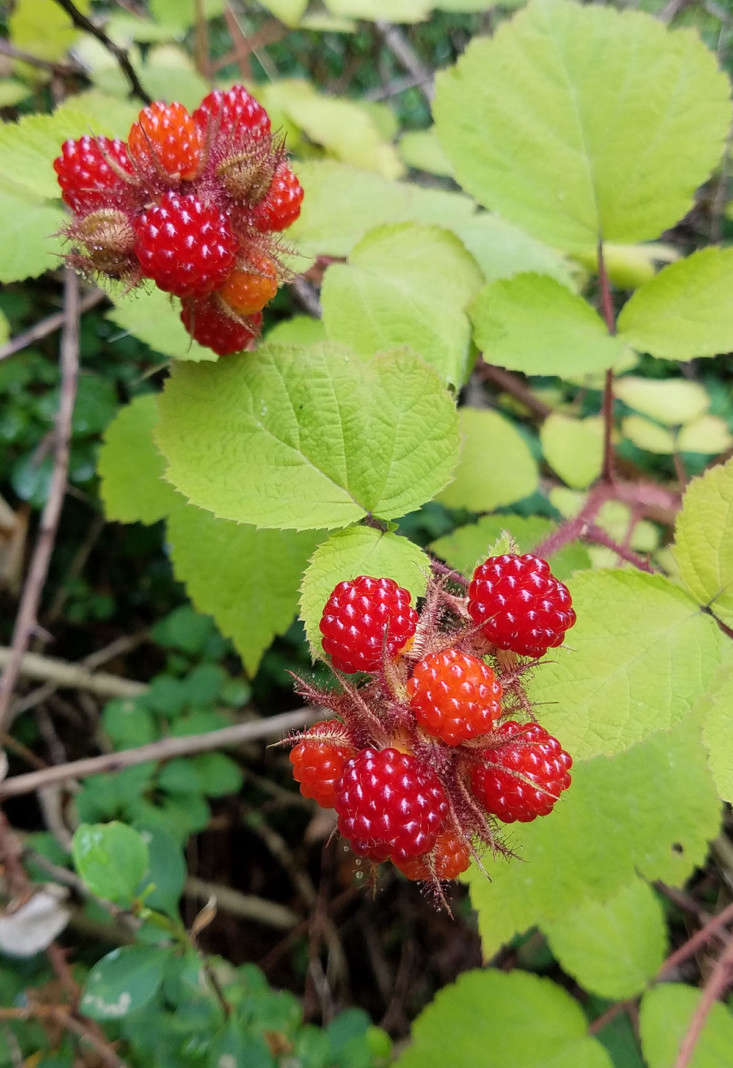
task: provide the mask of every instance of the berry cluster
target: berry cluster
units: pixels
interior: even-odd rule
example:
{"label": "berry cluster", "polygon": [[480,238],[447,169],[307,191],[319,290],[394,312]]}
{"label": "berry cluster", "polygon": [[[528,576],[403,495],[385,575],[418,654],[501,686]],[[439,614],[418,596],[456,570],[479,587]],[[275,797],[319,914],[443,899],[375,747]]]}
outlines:
{"label": "berry cluster", "polygon": [[156,102],[143,109],[129,131],[127,142],[88,136],[66,141],[54,165],[64,200],[75,216],[66,233],[74,247],[67,260],[84,274],[105,274],[132,287],[147,277],[163,290],[182,299],[181,318],[187,331],[199,342],[221,355],[247,348],[260,331],[262,310],[287,275],[278,260],[277,236],[298,218],[304,191],[289,166],[282,143],[272,136],[268,112],[239,84],[226,91],[213,90],[191,115],[181,103]]}
{"label": "berry cluster", "polygon": [[466,597],[449,592],[446,581],[431,579],[420,616],[410,605],[410,594],[391,579],[363,576],[338,584],[326,603],[320,625],[324,648],[340,684],[339,690],[321,691],[298,679],[302,695],[335,713],[333,717],[290,739],[292,769],[302,794],[337,812],[339,830],[356,854],[376,863],[390,859],[409,879],[431,882],[439,891],[440,881],[456,878],[485,847],[507,853],[498,833],[500,823],[527,822],[549,813],[570,782],[571,758],[535,719],[521,679],[550,648],[559,645],[575,618],[568,589],[552,575],[547,562],[533,555],[509,553],[488,559],[476,569]]}

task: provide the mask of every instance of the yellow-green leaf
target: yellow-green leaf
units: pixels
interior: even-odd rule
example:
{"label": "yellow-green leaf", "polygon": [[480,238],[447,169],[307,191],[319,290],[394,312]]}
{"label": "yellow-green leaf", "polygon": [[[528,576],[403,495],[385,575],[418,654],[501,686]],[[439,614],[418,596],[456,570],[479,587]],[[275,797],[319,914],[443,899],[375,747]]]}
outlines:
{"label": "yellow-green leaf", "polygon": [[733,310],[730,294],[733,287],[733,249],[706,248],[666,267],[653,279],[640,288],[623,308],[618,320],[619,333],[635,348],[658,357],[684,360],[715,355],[733,350]]}
{"label": "yellow-green leaf", "polygon": [[489,285],[480,291],[469,309],[474,326],[476,340],[488,362],[529,374],[550,375],[575,375],[612,366],[623,353],[624,343],[610,335],[598,313],[581,297],[553,278],[532,273],[524,273]]}
{"label": "yellow-green leaf", "polygon": [[559,413],[552,413],[544,422],[540,431],[540,438],[546,460],[567,485],[581,489],[590,485],[601,473],[603,453],[603,420],[599,417],[591,417],[584,419],[574,419]]}
{"label": "yellow-green leaf", "polygon": [[322,290],[323,319],[328,337],[364,354],[405,345],[421,356],[451,385],[461,386],[467,377],[470,348],[470,325],[464,309],[481,285],[481,274],[472,258],[453,234],[439,228],[406,223],[380,227],[370,233],[352,250],[348,264],[333,264],[326,273]]}
{"label": "yellow-green leaf", "polygon": [[674,426],[686,423],[696,419],[708,409],[710,401],[707,391],[701,384],[683,378],[653,379],[630,375],[617,378],[613,383],[614,395],[639,412],[668,426]]}
{"label": "yellow-green leaf", "polygon": [[459,410],[459,424],[462,443],[460,458],[453,481],[440,495],[441,502],[450,508],[464,508],[478,512],[487,512],[501,506],[509,505],[534,492],[538,486],[539,476],[537,465],[526,442],[511,422],[494,411],[464,407]]}
{"label": "yellow-green leaf", "polygon": [[434,114],[439,138],[462,186],[483,204],[559,248],[593,248],[599,239],[630,244],[654,238],[689,211],[696,188],[707,179],[720,157],[731,118],[729,82],[694,31],[672,31],[646,13],[554,0],[534,0],[512,20],[503,23],[491,38],[475,38],[456,65],[437,75]]}
{"label": "yellow-green leaf", "polygon": [[330,343],[300,349],[263,346],[255,353],[231,356],[214,364],[177,364],[161,398],[157,441],[168,461],[167,477],[195,504],[225,518],[271,528],[321,529],[345,526],[369,513],[389,519],[417,508],[446,485],[458,456],[457,419],[453,402],[437,375],[416,357],[403,352],[379,354],[368,361]]}
{"label": "yellow-green leaf", "polygon": [[664,913],[659,900],[647,883],[636,877],[606,901],[592,900],[576,904],[573,909],[543,925],[553,952],[564,970],[575,978],[580,986],[604,998],[619,1000],[629,998],[640,992],[661,967],[666,955],[667,937]]}
{"label": "yellow-green leaf", "polygon": [[694,479],[687,488],[676,524],[674,552],[679,568],[680,576],[692,595],[700,604],[709,605],[717,616],[729,625],[733,625],[733,506],[733,458],[725,464],[711,468],[700,478]]}

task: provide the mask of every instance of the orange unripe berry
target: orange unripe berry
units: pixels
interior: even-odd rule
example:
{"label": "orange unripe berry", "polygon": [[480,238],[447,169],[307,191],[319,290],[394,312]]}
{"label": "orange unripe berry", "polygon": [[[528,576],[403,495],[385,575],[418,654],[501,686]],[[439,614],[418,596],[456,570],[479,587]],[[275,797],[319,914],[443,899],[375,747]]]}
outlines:
{"label": "orange unripe berry", "polygon": [[276,265],[270,257],[263,255],[251,256],[246,268],[234,268],[219,291],[220,298],[237,314],[244,317],[259,311],[270,301],[277,291],[278,286]]}

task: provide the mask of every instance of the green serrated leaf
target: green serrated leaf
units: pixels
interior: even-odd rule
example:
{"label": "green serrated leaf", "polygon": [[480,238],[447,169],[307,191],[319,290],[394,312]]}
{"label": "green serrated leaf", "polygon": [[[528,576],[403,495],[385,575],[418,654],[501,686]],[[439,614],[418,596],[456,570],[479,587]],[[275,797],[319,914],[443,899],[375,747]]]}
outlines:
{"label": "green serrated leaf", "polygon": [[599,416],[576,420],[555,411],[544,422],[540,430],[540,438],[546,460],[567,485],[580,489],[588,487],[601,474],[603,455],[603,421]]}
{"label": "green serrated leaf", "polygon": [[[472,904],[477,910],[485,957],[489,957],[517,932],[561,918],[586,901],[606,901],[639,875],[648,880],[658,879],[680,886],[707,854],[709,840],[719,832],[720,808],[695,720],[691,719],[670,731],[657,733],[632,748],[611,758],[604,756],[574,764],[571,785],[548,817],[526,825],[512,825],[511,849],[526,861],[490,864],[491,882],[475,866],[468,871]],[[572,751],[560,734],[562,744]]]}
{"label": "green serrated leaf", "polygon": [[288,240],[302,253],[310,257],[318,255],[347,256],[355,244],[369,231],[382,224],[411,221],[450,228],[454,221],[471,219],[475,212],[475,204],[470,198],[458,193],[419,187],[413,183],[390,181],[373,172],[361,171],[342,163],[329,160],[301,162],[298,167],[298,176],[305,192],[300,218],[288,229]]}
{"label": "green serrated leaf", "polygon": [[664,455],[670,455],[677,451],[675,435],[664,427],[642,416],[630,415],[623,419],[621,423],[621,433],[639,448],[651,452]]}
{"label": "green serrated leaf", "polygon": [[442,989],[414,1023],[411,1044],[396,1062],[397,1068],[442,1068],[449,1063],[452,1068],[505,1068],[510,1064],[517,1068],[558,1068],[575,1064],[584,1068],[611,1068],[610,1058],[601,1045],[587,1034],[587,1021],[578,1003],[555,982],[521,971],[476,970],[463,973],[456,982]]}
{"label": "green serrated leaf", "polygon": [[297,612],[299,584],[308,559],[322,536],[321,532],[309,532],[259,530],[254,527],[216,518],[209,513],[181,502],[170,513],[167,530],[175,576],[185,584],[188,594],[198,609],[213,616],[221,632],[232,639],[250,676],[255,674],[261,658],[275,636],[288,628]]}
{"label": "green serrated leaf", "polygon": [[365,361],[334,345],[321,345],[302,350],[263,346],[256,353],[229,357],[215,365],[177,365],[161,399],[157,440],[169,463],[167,477],[196,504],[222,517],[270,528],[309,529],[343,527],[369,513],[388,519],[408,513],[441,490],[449,478],[457,457],[457,420],[453,403],[438,378],[422,361],[407,353],[385,353]]}
{"label": "green serrated leaf", "polygon": [[709,394],[701,384],[683,378],[669,379],[650,379],[632,375],[618,377],[613,383],[614,395],[635,410],[667,426],[675,426],[691,422],[706,412],[710,404]]}
{"label": "green serrated leaf", "polygon": [[[0,250],[0,282],[7,283],[38,276],[47,270],[58,267],[61,261],[62,243],[58,231],[68,223],[68,217],[59,207],[38,200],[24,191],[19,191],[3,185],[0,189],[0,216],[3,220],[3,241]],[[0,143],[4,131],[0,124]]]}
{"label": "green serrated leaf", "polygon": [[424,594],[430,569],[429,561],[423,550],[405,538],[389,532],[383,532],[372,527],[357,525],[333,534],[318,547],[303,575],[300,603],[300,613],[305,625],[307,638],[314,659],[323,653],[319,625],[325,603],[337,584],[361,575],[391,578],[411,593],[415,601]]}
{"label": "green serrated leaf", "polygon": [[298,25],[308,5],[308,0],[264,0],[263,5],[269,11],[277,18],[288,26],[293,27]]}
{"label": "green serrated leaf", "polygon": [[606,901],[577,902],[572,912],[543,924],[552,950],[566,972],[574,977],[581,987],[605,998],[619,1000],[631,997],[642,991],[648,981],[657,973],[665,958],[667,947],[666,923],[661,903],[647,883],[636,878]]}
{"label": "green serrated leaf", "polygon": [[576,375],[610,367],[621,357],[625,346],[619,339],[610,335],[598,313],[581,297],[553,278],[531,273],[525,273],[488,285],[481,290],[469,310],[474,326],[476,341],[490,362],[529,374],[552,375]]}
{"label": "green serrated leaf", "polygon": [[733,656],[728,652],[716,677],[702,698],[696,710],[701,715],[703,724],[703,741],[708,751],[708,758],[711,771],[721,798],[727,801],[733,800],[733,734],[731,730],[731,708],[733,708]]}
{"label": "green serrated leaf", "polygon": [[152,291],[137,291],[133,294],[112,294],[115,305],[105,316],[122,329],[132,334],[163,355],[187,362],[215,362],[218,357],[211,349],[200,345],[189,335],[180,319],[180,305],[177,299],[155,287]]}
{"label": "green serrated leaf", "polygon": [[710,415],[704,415],[682,427],[677,437],[677,450],[683,452],[698,452],[709,455],[725,452],[733,446],[733,436],[730,431],[728,423],[722,417]]}
{"label": "green serrated leaf", "polygon": [[10,78],[4,78],[0,83],[0,107],[4,108],[13,106],[28,97],[32,91],[32,87],[20,81]]}
{"label": "green serrated leaf", "polygon": [[[8,20],[8,26],[11,39],[15,47],[45,60],[55,60],[61,58],[79,35],[79,31],[73,24],[68,14],[60,6],[47,4],[46,0],[17,0],[13,7],[13,11]],[[82,0],[74,6],[83,14],[88,14],[92,0]]]}
{"label": "green serrated leaf", "polygon": [[[647,14],[552,0],[533,0],[518,16],[502,24],[492,38],[475,38],[456,65],[437,76],[434,115],[439,138],[462,186],[480,202],[559,248],[594,247],[598,240],[632,243],[656,237],[689,211],[696,188],[705,181],[719,159],[730,122],[729,82],[694,32],[670,30]],[[562,177],[548,195],[548,174]]]}
{"label": "green serrated leaf", "polygon": [[151,524],[166,516],[179,498],[171,486],[164,481],[164,460],[154,445],[152,434],[158,418],[156,394],[147,394],[137,398],[120,410],[105,432],[97,468],[101,479],[101,493],[107,519],[123,522],[140,522]]}
{"label": "green serrated leaf", "polygon": [[[643,1053],[648,1068],[668,1068],[676,1062],[682,1041],[690,1026],[703,994],[699,989],[680,983],[666,983],[656,986],[645,994],[641,1004],[640,1027]],[[733,1016],[725,1005],[714,1002],[708,1009],[692,1055],[688,1062],[690,1068],[722,1068],[730,1059],[730,1051],[733,1046]]]}
{"label": "green serrated leaf", "polygon": [[454,479],[438,498],[449,508],[465,508],[476,512],[489,511],[498,507],[511,504],[531,494],[537,489],[539,478],[537,465],[524,439],[512,424],[496,412],[485,409],[459,408],[459,428],[462,440],[462,449]]}
{"label": "green serrated leaf", "polygon": [[147,744],[159,736],[151,713],[137,701],[130,699],[116,699],[107,703],[102,714],[102,723],[105,733],[115,749],[120,749]]}
{"label": "green serrated leaf", "polygon": [[620,752],[653,732],[664,730],[687,718],[714,678],[722,657],[722,637],[714,621],[704,614],[686,593],[660,576],[614,570],[579,573],[568,582],[578,623],[567,632],[565,647],[551,652],[552,662],[539,667],[527,686],[532,700],[548,702],[541,721],[577,759]]}
{"label": "green serrated leaf", "polygon": [[144,839],[128,825],[117,822],[102,824],[80,824],[73,837],[71,850],[76,870],[94,895],[129,906],[148,865],[148,851]]}
{"label": "green serrated leaf", "polygon": [[[484,560],[506,530],[517,544],[521,553],[531,551],[557,527],[550,520],[537,516],[525,517],[509,514],[483,516],[478,522],[460,527],[431,544],[430,549],[461,573],[470,577],[478,563]],[[590,559],[586,548],[577,542],[550,556],[554,576],[564,581],[573,571],[590,568]]]}
{"label": "green serrated leaf", "polygon": [[666,267],[653,279],[637,290],[621,311],[618,321],[619,333],[635,348],[663,358],[687,360],[697,357],[712,356],[733,350],[733,311],[729,297],[733,281],[733,249],[706,248]]}
{"label": "green serrated leaf", "polygon": [[145,896],[145,904],[150,908],[163,911],[175,917],[178,913],[178,905],[186,878],[187,871],[182,849],[176,839],[161,827],[147,826],[140,824],[135,829],[140,833],[148,848],[149,866],[144,878],[145,885],[153,885],[153,890]]}
{"label": "green serrated leaf", "polygon": [[408,166],[434,174],[442,176],[449,176],[453,173],[451,166],[438,141],[435,128],[432,127],[426,130],[413,130],[405,132],[399,142],[398,149],[403,160]]}
{"label": "green serrated leaf", "polygon": [[94,965],[87,977],[80,1005],[81,1011],[88,1017],[98,1020],[113,1020],[121,1018],[143,1007],[154,997],[163,980],[165,965],[170,955],[169,951],[151,946],[126,946],[109,953]]}
{"label": "green serrated leaf", "polygon": [[488,283],[528,272],[550,276],[572,291],[578,288],[565,259],[555,250],[539,241],[520,228],[495,215],[482,212],[472,218],[445,223],[461,239],[480,267]]}
{"label": "green serrated leaf", "polygon": [[359,102],[318,93],[310,82],[298,79],[287,79],[272,84],[268,89],[268,94],[277,94],[277,100],[286,117],[307,135],[309,141],[322,146],[334,157],[355,167],[376,172],[388,179],[399,178],[405,170],[394,147],[383,135],[373,117]]}
{"label": "green serrated leaf", "polygon": [[421,21],[426,18],[431,9],[434,5],[433,0],[325,0],[326,6],[332,14],[374,21],[380,19],[384,19],[400,23],[412,23]]}
{"label": "green serrated leaf", "polygon": [[460,386],[466,378],[470,343],[470,327],[464,309],[481,285],[481,276],[474,261],[454,235],[442,229],[406,223],[381,227],[368,234],[352,251],[348,265],[334,264],[326,271],[322,291],[323,319],[328,337],[365,354],[406,344],[428,363],[451,385]]}
{"label": "green serrated leaf", "polygon": [[682,508],[676,520],[674,554],[681,578],[694,598],[701,604],[710,605],[714,613],[727,624],[733,624],[733,541],[731,534],[733,519],[733,459],[725,464],[711,468],[701,477],[692,481],[685,492]]}
{"label": "green serrated leaf", "polygon": [[268,331],[265,338],[268,344],[287,346],[309,346],[327,339],[322,319],[316,319],[306,315],[296,315],[288,319],[282,320]]}

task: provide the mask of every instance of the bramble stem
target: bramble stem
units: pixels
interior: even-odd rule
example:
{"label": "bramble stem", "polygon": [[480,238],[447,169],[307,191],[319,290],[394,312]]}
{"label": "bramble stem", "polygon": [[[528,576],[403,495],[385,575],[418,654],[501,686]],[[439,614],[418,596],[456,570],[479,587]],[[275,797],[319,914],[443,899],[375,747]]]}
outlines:
{"label": "bramble stem", "polygon": [[[610,367],[606,372],[602,410],[604,425],[604,441],[602,475],[603,481],[612,482],[614,477],[613,462],[612,432],[613,428],[613,371]],[[611,336],[616,334],[616,325],[610,286],[605,264],[602,239],[599,239],[597,251],[598,270],[601,298],[601,308],[606,325]]]}

